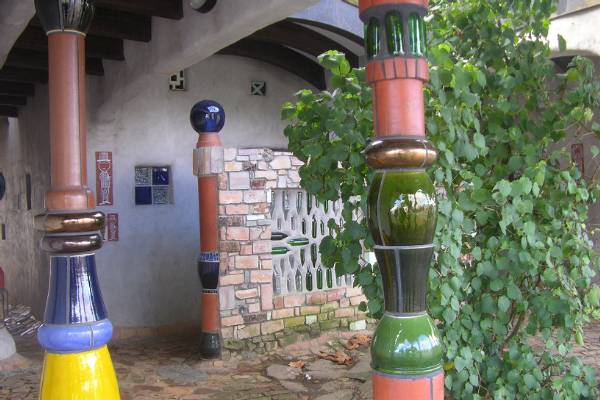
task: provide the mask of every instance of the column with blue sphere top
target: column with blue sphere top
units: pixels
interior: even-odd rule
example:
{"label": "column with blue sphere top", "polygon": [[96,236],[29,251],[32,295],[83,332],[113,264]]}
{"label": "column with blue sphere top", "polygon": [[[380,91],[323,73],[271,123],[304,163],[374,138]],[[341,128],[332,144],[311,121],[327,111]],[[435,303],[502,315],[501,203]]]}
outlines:
{"label": "column with blue sphere top", "polygon": [[117,380],[107,346],[112,335],[113,327],[107,316],[96,272],[95,252],[103,245],[99,231],[104,228],[104,214],[95,211],[94,195],[87,185],[86,154],[85,35],[91,23],[94,12],[94,0],[35,0],[36,10],[48,37],[50,167],[51,187],[45,198],[47,213],[36,217],[35,222],[37,229],[45,232],[41,242],[42,249],[50,254],[50,282],[43,324],[38,331],[38,340],[45,352],[39,398],[46,400],[80,399],[93,400],[114,400],[120,398]]}
{"label": "column with blue sphere top", "polygon": [[202,284],[201,307],[201,328],[199,345],[202,356],[206,358],[215,358],[220,356],[221,350],[220,327],[220,315],[218,291],[219,277],[219,267],[218,188],[218,174],[223,172],[223,148],[218,134],[225,124],[225,114],[221,104],[211,100],[204,100],[195,104],[190,113],[190,123],[199,136],[196,149],[194,151],[194,173],[198,178],[199,222],[200,230],[200,251],[197,264],[199,276]]}
{"label": "column with blue sphere top", "polygon": [[373,400],[409,399],[414,400],[444,400],[444,376],[442,366],[442,346],[435,324],[426,311],[428,273],[433,253],[433,240],[437,218],[437,204],[434,186],[425,170],[435,162],[438,153],[425,136],[425,122],[423,84],[428,80],[428,66],[426,58],[426,32],[424,19],[428,8],[428,0],[359,0],[360,19],[365,23],[365,44],[368,61],[366,69],[367,80],[373,89],[373,114],[375,138],[365,149],[366,162],[376,173],[368,195],[368,223],[375,243],[374,247],[383,282],[385,308],[383,316],[375,331],[371,348],[373,375]]}

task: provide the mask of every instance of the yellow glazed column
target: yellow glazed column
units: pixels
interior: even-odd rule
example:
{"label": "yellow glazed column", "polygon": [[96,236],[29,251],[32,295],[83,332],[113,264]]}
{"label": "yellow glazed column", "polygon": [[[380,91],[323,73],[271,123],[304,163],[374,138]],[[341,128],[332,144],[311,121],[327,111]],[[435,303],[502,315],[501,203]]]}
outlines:
{"label": "yellow glazed column", "polygon": [[94,11],[94,0],[35,0],[36,11],[48,36],[49,68],[49,91],[51,188],[45,199],[47,214],[36,217],[36,228],[45,232],[41,247],[50,254],[50,275],[49,290],[43,324],[38,331],[38,341],[46,351],[40,391],[40,400],[114,400],[120,398],[116,376],[106,344],[112,336],[113,327],[107,316],[96,274],[95,251],[101,247],[102,239],[99,232],[104,226],[104,215],[96,211],[92,192],[87,186],[86,156],[85,71],[85,33],[90,25]]}

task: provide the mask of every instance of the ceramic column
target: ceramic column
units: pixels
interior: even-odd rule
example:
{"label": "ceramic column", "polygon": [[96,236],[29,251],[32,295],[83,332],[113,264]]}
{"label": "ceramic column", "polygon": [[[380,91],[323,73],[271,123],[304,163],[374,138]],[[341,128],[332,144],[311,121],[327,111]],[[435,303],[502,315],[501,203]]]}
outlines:
{"label": "ceramic column", "polygon": [[219,272],[218,186],[218,174],[223,172],[223,149],[219,136],[219,132],[225,124],[225,114],[221,105],[214,101],[204,100],[195,104],[190,113],[190,121],[194,130],[200,134],[194,154],[194,173],[198,178],[198,190],[200,229],[200,252],[198,260],[198,272],[203,288],[201,298],[201,322],[200,349],[202,355],[206,358],[214,358],[220,356],[221,347],[218,288]]}
{"label": "ceramic column", "polygon": [[426,310],[426,298],[429,265],[433,254],[433,240],[437,216],[435,188],[424,169],[435,163],[437,152],[425,136],[423,83],[428,80],[428,67],[426,57],[426,34],[424,20],[428,5],[427,0],[359,0],[360,17],[365,24],[365,42],[368,59],[366,71],[367,78],[373,89],[373,115],[376,138],[365,150],[366,161],[377,172],[369,193],[369,226],[375,241],[375,251],[383,279],[385,304],[385,312],[375,332],[372,345],[373,393],[374,400],[408,399],[444,400],[441,342],[437,330]]}
{"label": "ceramic column", "polygon": [[45,232],[41,245],[44,250],[50,253],[50,280],[44,322],[38,332],[38,341],[46,351],[45,355],[40,392],[40,399],[86,399],[107,400],[119,399],[118,385],[110,356],[106,345],[112,335],[112,326],[107,316],[96,274],[95,253],[103,243],[99,232],[104,226],[104,214],[95,211],[94,195],[87,185],[86,159],[85,34],[93,18],[94,2],[90,0],[35,0],[36,10],[48,37],[49,65],[49,91],[51,187],[45,198],[47,214],[36,217],[36,228]]}

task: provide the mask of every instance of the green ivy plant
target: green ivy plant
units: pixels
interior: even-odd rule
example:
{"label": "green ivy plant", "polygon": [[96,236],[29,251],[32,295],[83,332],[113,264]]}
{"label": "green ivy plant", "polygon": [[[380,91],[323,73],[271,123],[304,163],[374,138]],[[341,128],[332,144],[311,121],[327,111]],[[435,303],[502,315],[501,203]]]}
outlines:
{"label": "green ivy plant", "polygon": [[[431,78],[426,90],[427,137],[435,144],[441,156],[430,172],[437,186],[445,193],[439,200],[439,216],[435,239],[436,257],[430,273],[429,308],[436,320],[445,346],[445,383],[448,396],[457,399],[561,399],[598,398],[595,370],[569,355],[574,344],[583,344],[583,324],[600,316],[600,289],[591,282],[599,261],[592,244],[590,228],[586,224],[589,206],[600,194],[597,183],[584,180],[570,158],[568,145],[588,135],[600,135],[600,125],[593,122],[594,110],[600,106],[600,89],[591,61],[576,57],[566,73],[559,73],[549,58],[550,52],[546,38],[554,4],[552,0],[442,1],[431,1],[429,57]],[[361,153],[372,134],[371,91],[365,82],[364,69],[352,69],[342,54],[330,50],[318,59],[331,73],[330,90],[317,93],[310,90],[298,91],[296,102],[283,104],[282,117],[290,122],[285,131],[291,151],[306,164],[299,170],[303,187],[322,202],[342,198],[344,224],[329,223],[330,235],[323,240],[320,249],[324,265],[335,268],[338,274],[352,273],[368,298],[368,312],[376,317],[382,313],[382,290],[378,268],[361,257],[374,245],[361,214],[366,214],[366,195],[372,176]],[[565,41],[559,37],[561,50],[565,50]],[[591,147],[594,158],[599,149]]]}

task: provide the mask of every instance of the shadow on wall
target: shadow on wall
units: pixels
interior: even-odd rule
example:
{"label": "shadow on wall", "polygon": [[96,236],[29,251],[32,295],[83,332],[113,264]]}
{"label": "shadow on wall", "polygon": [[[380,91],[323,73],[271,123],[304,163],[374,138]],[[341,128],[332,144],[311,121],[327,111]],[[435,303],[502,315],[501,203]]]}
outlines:
{"label": "shadow on wall", "polygon": [[[0,202],[0,264],[5,272],[6,287],[8,291],[10,305],[23,304],[31,307],[33,314],[38,318],[42,318],[48,282],[48,256],[39,249],[40,233],[34,230],[33,217],[43,211],[45,192],[49,186],[47,125],[38,123],[47,119],[47,112],[34,112],[38,105],[43,108],[44,96],[40,95],[40,99],[32,99],[31,104],[23,108],[20,119],[0,118],[0,172],[4,175],[5,193]],[[30,117],[35,114],[35,118]]]}

